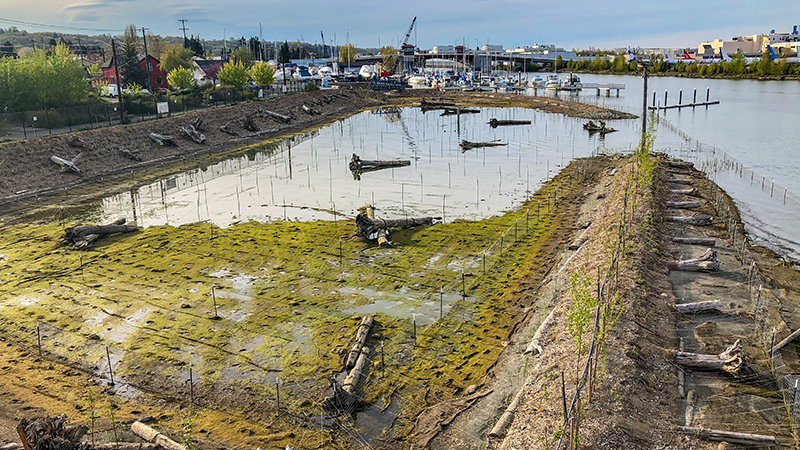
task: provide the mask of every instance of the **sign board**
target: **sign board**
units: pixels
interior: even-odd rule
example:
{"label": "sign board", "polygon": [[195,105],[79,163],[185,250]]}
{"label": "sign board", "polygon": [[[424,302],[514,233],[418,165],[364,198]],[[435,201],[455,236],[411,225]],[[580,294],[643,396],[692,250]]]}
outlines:
{"label": "sign board", "polygon": [[160,115],[161,114],[169,113],[169,103],[167,102],[158,102],[157,105],[157,111]]}

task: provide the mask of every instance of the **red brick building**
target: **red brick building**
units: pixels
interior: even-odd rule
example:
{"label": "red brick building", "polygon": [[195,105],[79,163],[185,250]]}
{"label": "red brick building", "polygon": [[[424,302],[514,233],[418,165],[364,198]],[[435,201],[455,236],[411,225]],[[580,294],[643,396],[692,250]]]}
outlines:
{"label": "red brick building", "polygon": [[[159,61],[151,55],[148,55],[148,67],[145,66],[145,59],[144,55],[140,55],[139,65],[146,74],[149,68],[150,78],[150,83],[154,91],[155,90],[164,89],[168,88],[168,84],[166,74],[163,73],[159,67]],[[116,78],[114,68],[114,57],[110,60],[105,62],[100,65],[102,72],[102,78],[112,84],[118,84]],[[147,89],[149,87],[145,85],[143,88]]]}

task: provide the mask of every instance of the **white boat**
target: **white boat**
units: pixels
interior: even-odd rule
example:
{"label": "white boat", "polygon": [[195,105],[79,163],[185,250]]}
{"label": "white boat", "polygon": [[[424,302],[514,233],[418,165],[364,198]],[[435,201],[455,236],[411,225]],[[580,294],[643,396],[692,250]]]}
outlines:
{"label": "white boat", "polygon": [[412,86],[427,86],[429,81],[427,77],[422,75],[415,75],[408,78],[408,84]]}
{"label": "white boat", "polygon": [[545,88],[548,89],[557,89],[560,87],[560,83],[557,75],[549,75],[546,80],[545,83]]}
{"label": "white boat", "polygon": [[543,81],[543,79],[538,75],[534,75],[528,82],[528,86],[531,87],[540,87]]}
{"label": "white boat", "polygon": [[564,90],[573,91],[577,91],[582,89],[582,85],[578,76],[572,73],[568,73],[566,77],[560,84],[559,89]]}
{"label": "white boat", "polygon": [[376,73],[374,69],[374,66],[370,65],[363,65],[360,69],[358,73],[358,77],[362,80],[370,80],[376,77]]}

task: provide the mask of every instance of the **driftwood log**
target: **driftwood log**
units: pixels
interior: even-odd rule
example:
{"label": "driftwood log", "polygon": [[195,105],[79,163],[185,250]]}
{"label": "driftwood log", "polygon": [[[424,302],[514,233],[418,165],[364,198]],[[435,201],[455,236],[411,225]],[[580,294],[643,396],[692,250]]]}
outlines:
{"label": "driftwood log", "polygon": [[508,426],[510,426],[514,419],[516,411],[524,396],[524,388],[519,390],[496,424],[489,433],[489,437],[497,438],[502,437],[505,430]]}
{"label": "driftwood log", "polygon": [[180,127],[180,131],[184,133],[185,136],[196,143],[201,144],[205,142],[206,138],[204,134],[198,132],[194,125],[189,124],[189,128]]}
{"label": "driftwood log", "polygon": [[723,307],[722,301],[717,300],[710,301],[706,301],[690,303],[678,304],[676,306],[678,313],[684,314],[688,314],[695,313],[703,311],[714,310]]}
{"label": "driftwood log", "polygon": [[184,446],[174,441],[150,427],[136,420],[131,426],[131,430],[133,433],[149,442],[156,444],[166,450],[185,450]]}
{"label": "driftwood log", "polygon": [[370,349],[367,347],[363,347],[354,366],[348,374],[340,388],[337,387],[335,380],[333,385],[334,389],[332,396],[326,398],[322,405],[328,409],[344,409],[348,411],[352,410],[358,403],[360,398],[359,394],[362,386],[368,375],[368,371],[370,362]]}
{"label": "driftwood log", "polygon": [[712,224],[712,217],[698,213],[695,213],[690,216],[671,216],[667,217],[668,221],[690,224],[691,225],[706,226]]}
{"label": "driftwood log", "polygon": [[701,206],[701,201],[680,201],[670,202],[666,202],[666,206],[670,208],[686,209],[697,208]]}
{"label": "driftwood log", "polygon": [[312,108],[304,104],[301,107],[302,110],[309,115],[319,115],[320,113]]}
{"label": "driftwood log", "polygon": [[669,193],[674,194],[681,195],[696,196],[700,196],[699,191],[695,188],[691,188],[687,189],[678,189],[670,190]]}
{"label": "driftwood log", "polygon": [[686,407],[684,416],[685,420],[685,425],[688,427],[692,426],[695,414],[695,408],[697,400],[697,394],[695,390],[690,390],[687,395],[686,400]]}
{"label": "driftwood log", "polygon": [[486,147],[505,146],[509,144],[503,143],[497,141],[479,142],[473,142],[462,140],[459,145],[463,152],[470,149]]}
{"label": "driftwood log", "polygon": [[191,126],[193,126],[195,130],[200,131],[202,131],[203,121],[202,117],[197,117],[191,122]]}
{"label": "driftwood log", "polygon": [[137,161],[142,161],[142,157],[136,153],[133,152],[121,146],[118,150],[119,154],[126,158]]}
{"label": "driftwood log", "polygon": [[447,116],[465,114],[469,114],[480,113],[480,109],[460,108],[444,108],[444,110],[440,116]]}
{"label": "driftwood log", "polygon": [[409,218],[405,219],[371,219],[365,214],[358,214],[356,218],[356,223],[357,229],[355,235],[370,240],[376,240],[380,234],[381,230],[387,230],[391,228],[410,228],[421,225],[431,224],[436,218],[434,217]]}
{"label": "driftwood log", "polygon": [[349,370],[354,367],[361,352],[361,350],[365,345],[369,337],[374,320],[373,316],[365,316],[362,320],[358,327],[356,335],[350,350],[348,353],[345,363],[345,369]]}
{"label": "driftwood log", "polygon": [[156,133],[150,133],[149,138],[161,146],[165,146],[170,147],[176,146],[175,138],[170,135],[163,135]]}
{"label": "driftwood log", "polygon": [[720,270],[720,264],[717,258],[717,252],[709,247],[701,257],[694,259],[684,260],[680,260],[673,263],[675,270],[695,272],[712,272]]}
{"label": "driftwood log", "polygon": [[714,247],[716,242],[715,238],[697,238],[677,237],[673,237],[673,242],[683,244],[696,245],[700,245],[708,247]]}
{"label": "driftwood log", "polygon": [[65,244],[71,244],[71,249],[76,250],[83,250],[93,247],[94,243],[101,238],[110,234],[133,232],[138,228],[134,225],[123,225],[125,219],[121,219],[122,223],[117,222],[117,224],[96,226],[85,226],[66,228],[62,239]]}
{"label": "driftwood log", "polygon": [[535,355],[542,353],[545,343],[548,330],[554,324],[555,310],[554,308],[548,315],[538,328],[528,346],[524,352],[524,354],[528,354],[532,353]]}
{"label": "driftwood log", "polygon": [[770,354],[773,354],[781,349],[797,338],[800,334],[800,329],[798,329],[784,339],[779,343],[775,345],[772,349],[772,353]]}
{"label": "driftwood log", "polygon": [[691,168],[695,166],[692,162],[680,161],[669,161],[668,163],[669,167],[680,168]]}
{"label": "driftwood log", "polygon": [[291,116],[284,115],[258,107],[257,114],[261,116],[267,116],[280,121],[284,123],[288,123],[292,120]]}
{"label": "driftwood log", "polygon": [[411,166],[411,160],[391,160],[387,161],[373,160],[362,160],[358,155],[354,153],[349,164],[349,168],[352,173],[355,180],[360,180],[363,173],[381,170],[389,168]]}
{"label": "driftwood log", "polygon": [[62,414],[53,417],[47,417],[31,422],[23,418],[15,428],[25,449],[30,450],[78,450],[91,449],[89,445],[81,442],[82,438],[88,432],[89,427],[85,425],[66,426],[68,419],[66,415]]}
{"label": "driftwood log", "polygon": [[743,366],[743,360],[741,356],[742,350],[741,340],[738,340],[719,355],[710,355],[678,351],[675,360],[678,365],[695,369],[705,370],[724,371],[735,375]]}
{"label": "driftwood log", "polygon": [[450,101],[438,100],[428,100],[422,99],[420,103],[421,107],[426,108],[436,108],[440,109],[448,107],[455,107],[455,103]]}
{"label": "driftwood log", "polygon": [[[379,246],[389,246],[393,244],[389,239],[389,233],[388,229],[383,229],[378,231],[377,236],[377,241]],[[370,204],[366,204],[363,209],[363,211],[371,221],[376,219],[374,207]]]}
{"label": "driftwood log", "polygon": [[259,130],[258,127],[255,122],[252,115],[249,114],[244,117],[242,127],[247,130],[252,132],[256,132]]}
{"label": "driftwood log", "polygon": [[680,178],[671,177],[666,180],[666,182],[670,183],[687,185],[692,184],[692,180],[688,179],[684,179]]}
{"label": "driftwood log", "polygon": [[722,431],[702,428],[678,426],[676,430],[693,436],[702,439],[714,441],[722,441],[737,444],[742,444],[748,446],[777,446],[778,442],[774,436]]}
{"label": "driftwood log", "polygon": [[531,120],[499,120],[495,118],[491,118],[488,123],[493,129],[499,126],[527,125],[531,124]]}

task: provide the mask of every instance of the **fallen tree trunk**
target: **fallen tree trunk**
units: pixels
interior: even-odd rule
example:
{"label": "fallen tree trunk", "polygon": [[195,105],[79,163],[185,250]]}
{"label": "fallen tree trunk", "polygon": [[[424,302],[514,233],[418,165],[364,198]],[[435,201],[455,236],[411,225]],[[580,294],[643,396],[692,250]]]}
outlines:
{"label": "fallen tree trunk", "polygon": [[737,340],[736,342],[719,355],[709,355],[678,351],[675,360],[677,364],[694,369],[707,370],[724,371],[735,375],[743,366],[743,360],[741,356],[742,350],[741,341]]}
{"label": "fallen tree trunk", "polygon": [[702,439],[716,441],[722,441],[732,443],[741,444],[749,446],[777,446],[778,442],[774,436],[722,431],[702,428],[678,426],[676,430]]}
{"label": "fallen tree trunk", "polygon": [[555,309],[553,309],[538,328],[524,353],[525,354],[533,353],[535,355],[542,353],[548,330],[554,324]]}
{"label": "fallen tree trunk", "polygon": [[666,182],[671,183],[687,185],[692,184],[692,180],[688,179],[684,179],[676,178],[672,177],[667,179]]}
{"label": "fallen tree trunk", "polygon": [[421,107],[426,108],[439,108],[439,109],[447,107],[454,107],[456,103],[448,101],[428,100],[422,99],[420,103]]}
{"label": "fallen tree trunk", "polygon": [[361,387],[367,378],[370,360],[369,358],[370,350],[368,347],[363,347],[353,368],[348,374],[343,383],[340,389],[336,389],[336,384],[334,379],[334,391],[332,396],[326,398],[323,404],[326,409],[343,409],[350,411],[358,404],[360,396],[359,395]]}
{"label": "fallen tree trunk", "polygon": [[700,257],[695,259],[685,260],[679,260],[674,263],[674,268],[677,270],[695,272],[712,272],[720,270],[720,264],[717,258],[717,252],[710,248]]}
{"label": "fallen tree trunk", "polygon": [[493,128],[500,126],[526,125],[532,124],[530,120],[499,120],[495,118],[491,118],[488,124]]}
{"label": "fallen tree trunk", "polygon": [[131,232],[137,230],[136,225],[125,225],[119,224],[117,225],[85,226],[66,228],[62,239],[65,244],[72,244],[72,250],[80,250],[89,248],[99,239],[110,234]]}
{"label": "fallen tree trunk", "polygon": [[[388,236],[388,229],[383,229],[378,231],[377,236],[378,246],[387,246],[391,245]],[[374,220],[376,219],[373,206],[369,204],[366,204],[364,209],[366,214],[369,219]]]}
{"label": "fallen tree trunk", "polygon": [[674,194],[681,195],[696,196],[700,196],[699,191],[695,188],[691,188],[687,189],[678,189],[670,190],[669,193]]}
{"label": "fallen tree trunk", "polygon": [[359,214],[356,218],[356,223],[357,229],[355,235],[371,240],[377,239],[380,229],[398,228],[409,228],[417,226],[430,224],[437,218],[433,217],[410,218],[404,219],[370,219],[366,214]]}
{"label": "fallen tree trunk", "polygon": [[778,351],[795,339],[799,336],[800,336],[800,328],[799,328],[772,348],[772,354],[777,351]]}
{"label": "fallen tree trunk", "polygon": [[503,143],[497,141],[479,142],[472,142],[464,140],[459,143],[460,148],[464,151],[471,149],[478,148],[486,147],[505,146],[509,144]]}
{"label": "fallen tree trunk", "polygon": [[721,308],[723,305],[721,301],[717,300],[710,301],[706,301],[690,303],[678,304],[676,306],[678,313],[684,314],[697,313],[695,312],[706,311]]}
{"label": "fallen tree trunk", "polygon": [[362,160],[357,154],[353,154],[349,164],[349,168],[356,180],[360,180],[363,173],[368,172],[381,170],[396,167],[406,167],[411,165],[411,160],[391,160],[387,161],[373,160]]}
{"label": "fallen tree trunk", "polygon": [[708,247],[714,247],[716,242],[715,238],[695,238],[677,237],[673,237],[673,242],[677,243],[695,245],[700,245]]}
{"label": "fallen tree trunk", "polygon": [[204,134],[198,132],[194,125],[190,124],[188,129],[184,127],[180,127],[180,131],[182,131],[186,137],[195,142],[201,144],[205,142],[206,138]]}
{"label": "fallen tree trunk", "polygon": [[524,396],[524,388],[519,390],[496,424],[489,433],[489,437],[498,438],[502,436],[506,428],[511,425],[514,419],[516,411]]}
{"label": "fallen tree trunk", "polygon": [[689,216],[671,216],[667,217],[668,221],[690,224],[691,225],[706,226],[712,224],[712,217],[698,213],[694,213],[693,215]]}
{"label": "fallen tree trunk", "polygon": [[176,146],[175,138],[170,135],[162,135],[155,133],[150,133],[149,137],[155,142],[162,146],[172,147]]}
{"label": "fallen tree trunk", "polygon": [[701,201],[679,201],[675,202],[666,202],[666,206],[670,208],[688,209],[700,207],[701,205]]}
{"label": "fallen tree trunk", "polygon": [[361,351],[369,337],[374,320],[373,316],[365,316],[362,320],[358,327],[355,339],[347,356],[344,368],[348,370],[354,367],[361,352]]}
{"label": "fallen tree trunk", "polygon": [[284,115],[264,109],[260,107],[258,109],[258,114],[264,116],[268,116],[272,118],[280,121],[284,123],[288,123],[292,120],[291,116]]}
{"label": "fallen tree trunk", "polygon": [[692,162],[680,161],[669,161],[668,163],[669,167],[682,168],[691,168],[694,166]]}
{"label": "fallen tree trunk", "polygon": [[136,420],[131,426],[131,431],[138,436],[167,450],[185,450],[184,445],[179,444],[171,439],[150,427]]}
{"label": "fallen tree trunk", "polygon": [[309,115],[319,115],[320,113],[315,110],[311,108],[306,105],[302,105],[301,108],[301,109]]}

